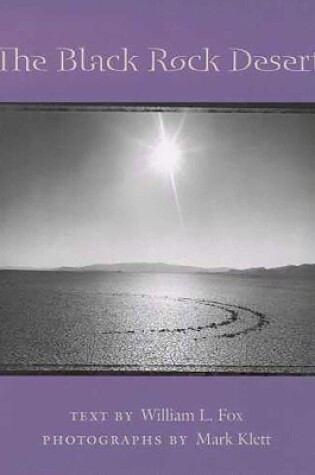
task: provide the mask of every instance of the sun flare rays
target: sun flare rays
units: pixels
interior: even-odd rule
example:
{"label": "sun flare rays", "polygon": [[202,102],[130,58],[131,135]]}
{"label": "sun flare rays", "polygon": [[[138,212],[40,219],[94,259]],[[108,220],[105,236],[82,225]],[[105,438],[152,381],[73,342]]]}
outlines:
{"label": "sun flare rays", "polygon": [[153,170],[157,172],[168,176],[169,177],[178,216],[181,226],[183,226],[184,222],[177,189],[175,177],[176,172],[181,168],[182,160],[182,149],[179,143],[179,138],[185,119],[185,115],[184,113],[179,124],[175,132],[171,135],[168,134],[164,122],[162,113],[157,114],[159,134],[157,142],[151,149],[150,162]]}

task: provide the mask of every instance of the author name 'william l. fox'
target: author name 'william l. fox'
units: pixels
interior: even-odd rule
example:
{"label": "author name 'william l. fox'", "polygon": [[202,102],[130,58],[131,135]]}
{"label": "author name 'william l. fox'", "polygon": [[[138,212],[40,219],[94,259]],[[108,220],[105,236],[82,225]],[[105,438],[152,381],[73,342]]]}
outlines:
{"label": "author name 'william l. fox'", "polygon": [[[163,423],[184,422],[213,422],[213,421],[233,423],[238,422],[243,422],[245,417],[241,411],[229,410],[225,408],[220,408],[215,411],[215,418],[213,418],[209,412],[204,407],[194,411],[184,410],[176,410],[170,407],[164,407],[152,408],[141,408],[140,413],[141,419],[145,422]],[[72,422],[85,423],[106,422],[111,419],[117,422],[131,422],[135,416],[134,411],[114,411],[112,414],[108,411],[70,411],[69,414]]]}
{"label": "author name 'william l. fox'", "polygon": [[198,73],[214,73],[227,72],[236,73],[253,70],[259,72],[275,72],[283,70],[289,72],[310,72],[315,71],[315,52],[299,55],[272,53],[274,54],[260,54],[241,47],[231,47],[223,54],[217,54],[208,47],[202,47],[195,53],[175,52],[163,47],[148,47],[141,54],[133,51],[128,47],[122,47],[112,52],[91,52],[87,47],[57,47],[55,53],[37,54],[27,52],[16,46],[0,47],[0,73],[15,72],[44,72],[53,69],[61,73],[80,71],[88,73],[104,73],[108,72],[127,73],[136,73],[142,71],[153,73],[160,72],[165,73],[187,71]]}

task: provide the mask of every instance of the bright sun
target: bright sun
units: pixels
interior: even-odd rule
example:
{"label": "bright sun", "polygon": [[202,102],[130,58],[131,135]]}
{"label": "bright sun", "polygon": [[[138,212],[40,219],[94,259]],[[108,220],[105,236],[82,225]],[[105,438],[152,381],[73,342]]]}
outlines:
{"label": "bright sun", "polygon": [[167,138],[163,138],[157,145],[153,153],[152,160],[152,164],[155,170],[159,172],[168,174],[172,176],[178,167],[180,160],[180,150],[178,145],[175,140],[171,140]]}

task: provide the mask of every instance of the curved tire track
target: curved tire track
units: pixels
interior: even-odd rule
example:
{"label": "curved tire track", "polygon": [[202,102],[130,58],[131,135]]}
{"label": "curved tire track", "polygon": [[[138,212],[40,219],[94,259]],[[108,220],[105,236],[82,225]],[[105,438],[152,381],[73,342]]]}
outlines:
{"label": "curved tire track", "polygon": [[[136,297],[138,298],[164,300],[187,303],[205,306],[223,311],[227,317],[221,322],[212,321],[204,325],[191,326],[193,325],[171,328],[166,327],[155,329],[135,329],[121,330],[103,331],[102,334],[107,335],[118,335],[147,334],[157,334],[188,333],[193,332],[197,334],[201,332],[223,328],[227,328],[227,331],[218,335],[196,335],[194,339],[196,341],[208,338],[211,336],[215,338],[232,338],[260,330],[267,325],[269,325],[269,321],[266,315],[249,307],[225,303],[214,300],[203,299],[184,297],[180,297],[158,296],[142,294],[112,293],[111,297]],[[236,329],[228,331],[230,325],[240,323],[241,325],[244,318],[246,322],[249,317],[253,322],[240,329]],[[213,314],[208,316],[213,318]]]}

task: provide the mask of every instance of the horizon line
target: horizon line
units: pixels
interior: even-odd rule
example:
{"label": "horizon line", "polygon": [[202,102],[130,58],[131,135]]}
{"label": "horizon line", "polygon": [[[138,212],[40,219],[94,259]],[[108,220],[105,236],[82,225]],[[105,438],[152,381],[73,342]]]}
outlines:
{"label": "horizon line", "polygon": [[[80,265],[63,265],[55,267],[44,267],[22,266],[15,266],[11,265],[7,266],[1,266],[0,271],[9,270],[49,271],[60,271],[68,269],[73,270],[87,269],[95,267],[133,266],[131,265],[144,266],[161,266],[183,268],[189,268],[208,272],[221,270],[221,273],[232,271],[262,270],[269,270],[280,269],[290,267],[298,267],[315,265],[315,262],[303,262],[299,264],[288,264],[277,266],[266,267],[261,265],[259,266],[241,267],[219,266],[207,267],[190,264],[176,264],[159,261],[152,262],[142,261],[135,261],[131,262],[127,261],[128,262],[99,263]],[[102,272],[102,269],[98,270]]]}

